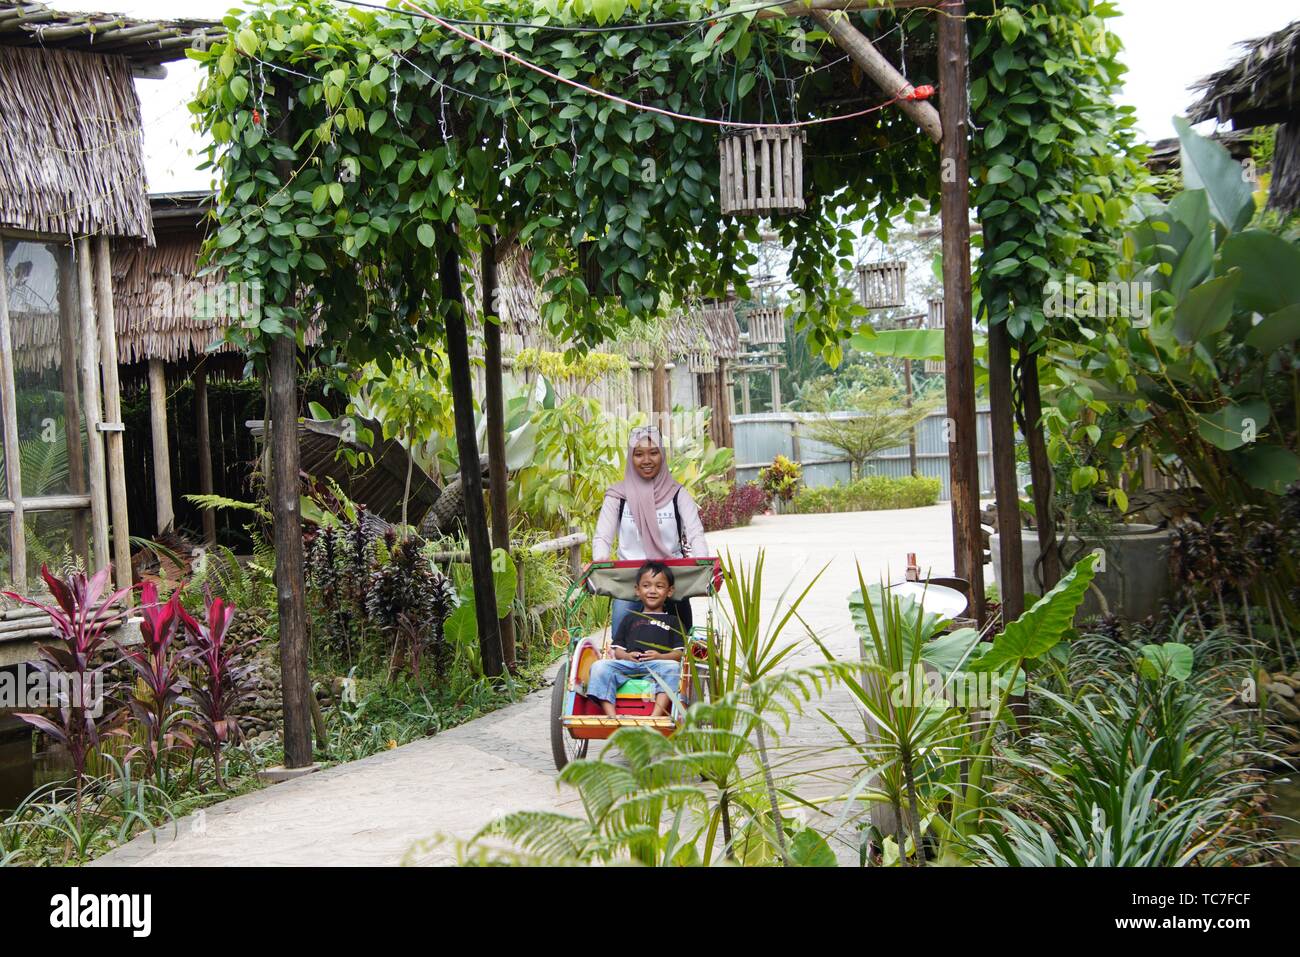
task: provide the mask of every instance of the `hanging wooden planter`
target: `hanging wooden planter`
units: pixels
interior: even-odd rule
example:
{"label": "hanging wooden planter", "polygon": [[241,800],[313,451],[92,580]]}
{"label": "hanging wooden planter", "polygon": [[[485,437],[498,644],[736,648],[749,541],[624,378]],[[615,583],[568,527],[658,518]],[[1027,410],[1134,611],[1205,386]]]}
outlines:
{"label": "hanging wooden planter", "polygon": [[860,300],[865,307],[871,309],[898,307],[905,304],[905,283],[906,261],[890,261],[860,265],[857,270],[859,282]]}
{"label": "hanging wooden planter", "polygon": [[686,356],[688,371],[693,374],[706,374],[714,372],[717,368],[717,362],[715,356],[708,352],[692,352]]}
{"label": "hanging wooden planter", "polygon": [[781,127],[744,128],[724,134],[720,141],[720,201],[723,214],[767,216],[800,212],[805,209],[803,194],[803,144],[807,137],[803,130]]}
{"label": "hanging wooden planter", "polygon": [[773,344],[781,344],[785,342],[785,325],[783,308],[778,307],[761,307],[748,312],[747,319],[748,343],[752,345]]}

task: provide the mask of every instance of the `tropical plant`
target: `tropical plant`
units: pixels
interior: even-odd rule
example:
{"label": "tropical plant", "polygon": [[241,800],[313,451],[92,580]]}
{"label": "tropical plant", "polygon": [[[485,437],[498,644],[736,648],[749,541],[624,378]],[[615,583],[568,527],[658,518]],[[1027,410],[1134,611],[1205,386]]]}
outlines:
{"label": "tropical plant", "polygon": [[792,461],[779,453],[770,465],[759,470],[759,485],[770,498],[784,502],[788,502],[793,499],[799,488],[802,477],[802,468],[800,464]]}
{"label": "tropical plant", "polygon": [[880,452],[905,442],[909,433],[939,405],[937,399],[926,399],[910,402],[906,394],[895,386],[863,386],[846,394],[835,394],[827,387],[812,389],[804,396],[804,407],[819,416],[805,423],[810,437],[840,451],[849,459],[851,480],[864,475],[868,460]]}
{"label": "tropical plant", "polygon": [[[1048,654],[1067,632],[1095,571],[1096,555],[1089,555],[1018,619],[1007,624],[991,643],[982,643],[978,632],[968,627],[936,639],[943,621],[909,598],[902,598],[886,587],[868,588],[859,572],[860,589],[850,597],[850,607],[865,651],[861,675],[843,670],[840,678],[864,710],[863,738],[838,725],[842,738],[862,758],[865,770],[850,793],[850,805],[863,799],[888,803],[894,811],[892,852],[896,860],[923,864],[927,831],[939,839],[935,853],[942,862],[960,860],[970,836],[980,830],[987,790],[984,782],[1000,727],[1009,719],[1008,700],[1025,689],[1021,673],[1027,664]],[[935,672],[940,686],[929,694],[927,667]]]}
{"label": "tropical plant", "polygon": [[223,748],[229,743],[237,743],[241,738],[239,719],[244,708],[253,698],[255,693],[250,680],[254,667],[245,660],[242,647],[229,639],[229,630],[237,609],[225,600],[210,594],[206,596],[204,618],[200,621],[181,608],[180,615],[188,636],[190,651],[196,674],[184,679],[182,703],[193,713],[186,723],[196,739],[212,756],[216,786],[225,790],[221,761]]}
{"label": "tropical plant", "polygon": [[174,592],[166,602],[160,604],[156,584],[147,581],[142,585],[139,613],[141,617],[139,645],[117,645],[122,659],[131,669],[135,677],[128,701],[128,709],[143,731],[144,743],[138,749],[145,756],[145,775],[154,778],[161,787],[165,784],[167,754],[173,747],[192,747],[190,739],[176,728],[176,706],[182,692],[182,680],[185,656],[177,641],[182,621],[180,591]]}
{"label": "tropical plant", "polygon": [[377,564],[371,575],[365,599],[366,612],[369,620],[389,634],[392,648],[388,671],[390,679],[404,660],[414,678],[420,679],[422,658],[426,651],[432,651],[437,670],[445,671],[451,657],[444,643],[444,624],[454,609],[456,594],[451,582],[436,569],[425,553],[423,540],[412,534],[399,537],[395,530],[389,529],[384,540],[386,560]]}
{"label": "tropical plant", "polygon": [[734,485],[723,495],[714,494],[701,499],[698,503],[701,521],[706,531],[713,531],[749,525],[753,517],[768,508],[768,495],[754,482]]}
{"label": "tropical plant", "polygon": [[54,708],[58,722],[40,714],[20,713],[16,715],[67,748],[76,778],[76,808],[79,817],[88,756],[98,745],[102,732],[116,720],[116,714],[104,715],[103,678],[112,662],[100,654],[108,644],[108,629],[121,621],[125,609],[119,604],[132,589],[126,587],[105,595],[109,580],[108,567],[89,577],[79,572],[60,580],[44,566],[40,572],[56,604],[49,605],[12,592],[2,593],[8,598],[41,610],[49,617],[58,644],[39,646],[38,670],[45,675],[52,695],[58,696]]}

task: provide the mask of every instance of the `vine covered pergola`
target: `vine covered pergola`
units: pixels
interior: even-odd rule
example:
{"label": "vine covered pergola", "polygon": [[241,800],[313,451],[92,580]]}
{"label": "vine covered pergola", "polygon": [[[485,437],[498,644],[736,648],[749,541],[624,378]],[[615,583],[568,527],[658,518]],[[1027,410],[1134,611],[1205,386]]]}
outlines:
{"label": "vine covered pergola", "polygon": [[[339,370],[445,346],[450,366],[483,662],[487,674],[500,673],[504,658],[492,592],[491,544],[508,547],[508,518],[496,509],[488,539],[473,423],[463,267],[482,251],[483,338],[488,377],[489,458],[502,472],[499,326],[494,321],[496,251],[516,242],[527,249],[547,331],[578,349],[613,337],[634,318],[653,317],[668,302],[745,291],[760,221],[720,212],[718,138],[725,130],[784,127],[802,134],[804,209],[770,223],[791,253],[790,278],[803,294],[795,320],[813,347],[834,364],[862,318],[850,289],[833,280],[851,267],[852,241],[863,221],[885,236],[892,221],[940,202],[943,214],[949,412],[953,431],[955,565],[982,610],[970,307],[967,30],[1006,31],[1007,17],[991,10],[970,21],[960,0],[843,0],[719,7],[694,1],[510,0],[484,5],[448,0],[394,0],[390,6],[301,0],[261,4],[225,21],[229,39],[193,54],[208,71],[193,108],[207,137],[218,191],[208,262],[233,281],[261,282],[263,309],[231,333],[268,378],[287,766],[311,761],[298,483],[296,368],[308,317],[320,331],[320,361]],[[1055,6],[1090,6],[1090,0],[1056,0]]]}

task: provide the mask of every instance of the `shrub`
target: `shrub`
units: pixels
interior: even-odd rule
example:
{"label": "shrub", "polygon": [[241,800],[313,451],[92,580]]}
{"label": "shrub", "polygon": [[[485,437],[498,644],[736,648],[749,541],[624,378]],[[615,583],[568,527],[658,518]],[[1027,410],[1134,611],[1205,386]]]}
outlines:
{"label": "shrub", "polygon": [[791,504],[791,511],[798,513],[828,513],[921,507],[936,504],[942,486],[940,479],[921,477],[892,477],[872,475],[847,484],[837,483],[831,486],[801,488]]}
{"label": "shrub", "polygon": [[759,475],[759,482],[763,490],[772,498],[787,502],[791,501],[799,489],[802,478],[802,468],[800,463],[792,461],[785,456],[778,454],[771,465],[760,470]]}
{"label": "shrub", "polygon": [[755,482],[732,486],[725,496],[710,496],[700,501],[699,506],[701,519],[706,531],[713,531],[749,525],[754,515],[764,512],[768,505],[768,495]]}

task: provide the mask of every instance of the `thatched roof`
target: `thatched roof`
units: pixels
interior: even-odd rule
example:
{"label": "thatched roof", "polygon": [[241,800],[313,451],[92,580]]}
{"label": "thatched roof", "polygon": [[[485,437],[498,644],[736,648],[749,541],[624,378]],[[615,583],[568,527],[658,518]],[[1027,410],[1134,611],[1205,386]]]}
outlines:
{"label": "thatched roof", "polygon": [[[1151,144],[1145,162],[1146,167],[1154,173],[1162,174],[1181,166],[1181,142],[1176,136],[1156,141]],[[1224,146],[1235,160],[1242,161],[1251,155],[1254,137],[1249,131],[1223,131],[1211,134],[1210,138]]]}
{"label": "thatched roof", "polygon": [[0,225],[58,235],[108,235],[152,238],[143,162],[141,116],[129,62],[120,57],[0,45]]}
{"label": "thatched roof", "polygon": [[1232,121],[1235,130],[1287,122],[1300,116],[1300,37],[1300,20],[1270,35],[1240,43],[1246,52],[1238,61],[1194,84],[1191,89],[1201,94],[1199,100],[1189,108],[1189,118],[1193,123],[1211,119],[1221,122]]}
{"label": "thatched roof", "polygon": [[126,58],[138,67],[182,59],[188,47],[208,43],[225,35],[225,28],[219,23],[207,20],[150,21],[131,18],[112,13],[78,13],[53,10],[41,3],[0,0],[0,44],[102,53]]}
{"label": "thatched roof", "polygon": [[1213,119],[1221,123],[1230,121],[1236,131],[1277,124],[1269,193],[1269,206],[1288,214],[1300,208],[1300,75],[1300,20],[1270,35],[1240,44],[1248,51],[1237,62],[1195,84],[1192,89],[1201,92],[1201,98],[1189,109],[1189,118],[1194,122]]}

